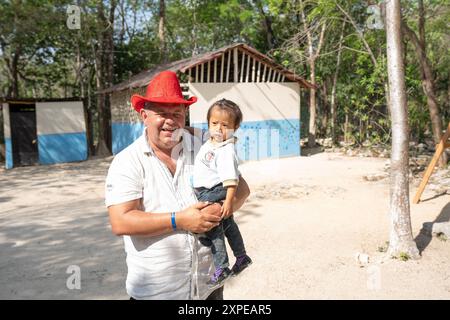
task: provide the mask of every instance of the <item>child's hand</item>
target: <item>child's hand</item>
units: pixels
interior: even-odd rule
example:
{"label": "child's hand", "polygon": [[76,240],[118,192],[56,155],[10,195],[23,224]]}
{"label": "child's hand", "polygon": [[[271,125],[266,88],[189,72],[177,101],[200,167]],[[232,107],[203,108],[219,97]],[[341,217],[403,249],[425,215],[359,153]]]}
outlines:
{"label": "child's hand", "polygon": [[233,210],[232,203],[230,202],[225,201],[222,206],[221,213],[223,214],[221,215],[222,219],[227,218],[233,214]]}

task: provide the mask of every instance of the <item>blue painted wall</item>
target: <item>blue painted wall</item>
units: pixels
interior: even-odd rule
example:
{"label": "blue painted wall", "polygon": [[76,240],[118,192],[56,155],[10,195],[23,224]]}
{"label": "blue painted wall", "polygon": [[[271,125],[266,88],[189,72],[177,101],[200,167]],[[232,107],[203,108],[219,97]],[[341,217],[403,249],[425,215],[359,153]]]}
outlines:
{"label": "blue painted wall", "polygon": [[13,168],[13,159],[12,144],[12,140],[9,138],[5,138],[5,152],[6,160],[5,167],[6,169],[10,169]]}
{"label": "blue painted wall", "polygon": [[140,136],[142,135],[144,127],[143,123],[112,123],[112,153],[116,154],[124,149],[133,142]]}
{"label": "blue painted wall", "polygon": [[86,132],[80,133],[70,133],[58,134],[38,135],[38,142],[39,162],[42,164],[51,164],[65,162],[81,161],[86,160],[88,156],[87,151],[87,143]]}
{"label": "blue painted wall", "polygon": [[[241,160],[258,160],[272,158],[295,156],[300,156],[300,123],[299,119],[286,119],[282,120],[276,120],[254,121],[243,122],[240,127],[236,132],[237,141],[236,148],[238,156]],[[191,126],[207,130],[207,123],[196,123]]]}
{"label": "blue painted wall", "polygon": [[[286,119],[284,120],[272,120],[247,122],[243,122],[236,133],[238,140],[236,147],[239,158],[243,160],[257,160],[269,158],[296,156],[300,156],[300,123],[299,119]],[[117,154],[133,142],[141,135],[144,128],[143,123],[112,123],[112,148],[113,154]],[[191,126],[204,130],[207,129],[207,123],[196,123]]]}

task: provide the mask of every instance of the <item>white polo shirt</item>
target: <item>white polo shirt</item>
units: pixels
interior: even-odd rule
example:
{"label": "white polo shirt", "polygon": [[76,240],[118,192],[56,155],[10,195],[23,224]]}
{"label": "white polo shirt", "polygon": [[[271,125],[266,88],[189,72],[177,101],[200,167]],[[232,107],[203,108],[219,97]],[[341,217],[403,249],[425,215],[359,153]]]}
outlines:
{"label": "white polo shirt", "polygon": [[237,185],[238,183],[240,173],[238,169],[238,163],[239,161],[235,149],[235,139],[237,138],[233,137],[220,143],[213,142],[212,139],[208,139],[200,149],[195,159],[195,164],[193,180],[193,185],[195,188],[202,187],[209,189],[222,182],[224,186]]}
{"label": "white polo shirt", "polygon": [[[186,231],[176,231],[170,234],[152,237],[134,236],[123,236],[127,260],[128,272],[126,282],[127,294],[137,299],[204,299],[213,291],[206,284],[214,270],[212,257],[210,248],[202,245],[198,240],[198,236]],[[201,144],[200,139],[194,137],[183,129],[183,141],[177,146],[179,154],[175,175],[173,177],[168,169],[157,157],[147,142],[145,129],[140,138],[116,155],[110,166],[106,180],[105,197],[106,206],[118,204],[137,199],[142,199],[143,211],[155,213],[164,213],[182,210],[198,202],[191,185],[195,156]]]}

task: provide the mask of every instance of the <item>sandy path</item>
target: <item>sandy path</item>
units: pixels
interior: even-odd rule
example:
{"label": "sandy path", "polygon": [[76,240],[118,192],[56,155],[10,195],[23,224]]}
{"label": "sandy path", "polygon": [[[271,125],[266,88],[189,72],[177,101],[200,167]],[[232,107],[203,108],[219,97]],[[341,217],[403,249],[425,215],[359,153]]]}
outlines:
{"label": "sandy path", "polygon": [[[252,196],[236,217],[254,264],[239,277],[230,279],[226,286],[225,299],[249,299],[410,298],[450,299],[450,242],[420,236],[420,245],[424,248],[422,260],[404,262],[393,260],[381,261],[383,255],[376,250],[388,239],[389,229],[387,212],[389,187],[387,180],[368,182],[361,179],[364,174],[381,172],[386,159],[342,157],[336,154],[322,153],[314,156],[244,163],[240,168],[252,190]],[[127,299],[124,284],[126,269],[122,240],[111,234],[107,214],[103,204],[103,183],[111,158],[104,160],[93,160],[81,163],[19,168],[10,171],[0,170],[0,299],[22,298],[41,299]],[[450,220],[450,195],[444,195],[411,207],[414,232],[417,236],[424,222]],[[81,290],[69,290],[66,286],[68,265],[78,265],[81,269]],[[369,266],[361,267],[353,256],[358,252],[368,253],[371,258]]]}

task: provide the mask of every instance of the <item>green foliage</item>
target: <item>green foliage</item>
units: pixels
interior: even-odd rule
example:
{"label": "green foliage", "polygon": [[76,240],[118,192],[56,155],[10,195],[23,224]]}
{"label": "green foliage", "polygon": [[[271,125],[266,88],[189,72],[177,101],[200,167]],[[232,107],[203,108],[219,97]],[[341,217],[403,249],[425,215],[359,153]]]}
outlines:
{"label": "green foliage", "polygon": [[[339,38],[343,35],[343,46],[336,84],[337,134],[341,140],[344,136],[344,122],[348,119],[346,135],[355,143],[385,144],[390,142],[390,122],[385,93],[387,81],[385,31],[367,28],[368,2],[355,0],[305,0],[301,1],[265,0],[166,0],[166,29],[167,57],[161,56],[158,34],[159,1],[117,0],[114,28],[114,82],[119,83],[144,70],[160,64],[163,60],[174,61],[237,42],[245,42],[271,57],[285,67],[308,79],[310,72],[307,60],[307,43],[301,17],[302,7],[307,23],[315,30],[312,42],[316,46],[318,42],[318,27],[324,22],[327,26],[323,48],[316,62],[319,136],[329,134],[330,122],[321,123],[323,118],[330,119],[330,104],[333,79],[336,72]],[[11,68],[13,58],[17,56],[18,84],[20,97],[56,97],[88,95],[88,88],[93,107],[95,107],[95,60],[98,47],[99,24],[97,12],[98,2],[92,0],[80,1],[58,0],[0,1],[0,96],[11,94],[13,78]],[[436,90],[445,124],[450,120],[450,100],[448,96],[450,56],[450,45],[448,39],[448,25],[450,10],[445,0],[424,0],[427,13],[426,28],[427,54],[434,71]],[[412,139],[422,143],[431,130],[428,109],[422,86],[419,65],[412,45],[406,42],[405,65],[409,120]],[[81,30],[69,30],[66,26],[67,6],[78,2],[81,9]],[[403,2],[403,14],[408,24],[417,31],[417,2]],[[308,92],[303,91],[302,125],[306,125],[308,117],[307,110]],[[273,44],[268,43],[267,21],[273,32]],[[371,48],[376,64],[369,55],[360,34]],[[355,22],[356,28],[338,7],[339,4]],[[105,11],[111,3],[104,0]]]}

